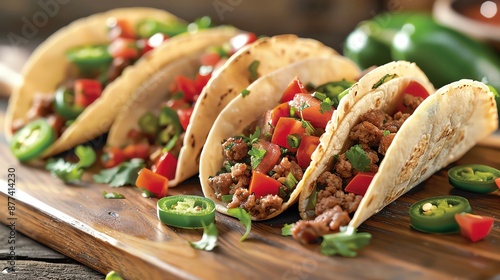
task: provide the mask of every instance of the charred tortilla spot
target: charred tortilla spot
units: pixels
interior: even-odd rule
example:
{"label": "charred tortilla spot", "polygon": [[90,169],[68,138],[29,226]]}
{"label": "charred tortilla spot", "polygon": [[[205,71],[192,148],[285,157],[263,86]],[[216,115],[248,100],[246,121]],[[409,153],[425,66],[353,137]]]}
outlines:
{"label": "charred tortilla spot", "polygon": [[189,143],[193,149],[195,146],[195,139],[194,134],[192,134],[189,139]]}
{"label": "charred tortilla spot", "polygon": [[383,101],[379,98],[377,98],[375,102],[375,108],[380,108],[381,107],[381,103]]}
{"label": "charred tortilla spot", "polygon": [[344,105],[344,110],[346,113],[349,112],[350,106],[349,102],[345,102]]}
{"label": "charred tortilla spot", "polygon": [[427,172],[428,168],[429,167],[424,167],[421,172],[420,174],[421,176],[425,174]]}
{"label": "charred tortilla spot", "polygon": [[280,51],[281,55],[284,55],[285,53],[285,49],[281,49]]}
{"label": "charred tortilla spot", "polygon": [[458,137],[457,135],[455,142],[455,145],[457,145],[464,140],[465,137],[464,136],[465,132],[464,134],[464,130],[461,129],[458,133]]}
{"label": "charred tortilla spot", "polygon": [[418,164],[420,158],[424,153],[429,143],[429,138],[430,138],[428,134],[424,134],[420,140],[414,148],[409,158],[402,167],[400,171],[400,174],[396,183],[398,185],[410,179],[410,178],[413,173],[413,171]]}

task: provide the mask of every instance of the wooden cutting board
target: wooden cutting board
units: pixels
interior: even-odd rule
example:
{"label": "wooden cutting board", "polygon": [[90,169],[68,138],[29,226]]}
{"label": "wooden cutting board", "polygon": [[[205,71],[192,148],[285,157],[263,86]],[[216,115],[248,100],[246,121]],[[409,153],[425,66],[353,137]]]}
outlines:
{"label": "wooden cutting board", "polygon": [[[15,221],[15,231],[20,232],[68,256],[105,274],[114,269],[127,279],[331,279],[364,278],[387,279],[491,279],[500,277],[500,195],[496,194],[484,195],[469,193],[454,189],[449,185],[446,170],[442,170],[368,220],[360,227],[359,231],[372,233],[372,242],[354,258],[322,256],[318,244],[303,246],[290,237],[281,236],[281,225],[298,220],[296,206],[275,219],[263,222],[254,222],[249,237],[243,242],[238,241],[246,229],[237,220],[217,213],[216,225],[219,232],[218,247],[210,252],[195,250],[187,242],[201,239],[202,230],[179,229],[163,225],[156,216],[156,199],[142,198],[139,190],[133,187],[121,187],[117,189],[89,182],[76,186],[65,185],[42,168],[21,165],[12,157],[3,134],[0,138],[1,167],[0,218],[2,223],[9,224]],[[424,234],[410,228],[408,209],[411,204],[423,198],[448,194],[458,195],[468,198],[475,214],[491,216],[496,219],[493,229],[487,238],[477,243],[470,242],[458,234],[448,235]],[[480,163],[500,168],[500,149],[494,147],[476,146],[454,164]],[[193,194],[202,195],[198,179],[194,177],[180,186],[170,190],[170,194]],[[9,188],[7,184],[9,169],[15,174],[15,200],[8,205]],[[102,198],[101,191],[116,191],[125,195],[126,199],[110,200]],[[6,240],[2,246],[8,246]]]}

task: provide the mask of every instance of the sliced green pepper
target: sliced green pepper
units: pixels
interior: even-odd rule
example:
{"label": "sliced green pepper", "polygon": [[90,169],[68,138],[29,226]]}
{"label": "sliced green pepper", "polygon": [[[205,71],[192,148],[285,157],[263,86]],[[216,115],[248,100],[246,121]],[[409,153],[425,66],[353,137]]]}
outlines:
{"label": "sliced green pepper", "polygon": [[177,140],[179,135],[182,133],[182,126],[179,119],[177,112],[169,107],[162,107],[158,120],[158,124],[160,128],[160,130],[157,136],[157,140],[160,144],[168,146],[173,146]]}
{"label": "sliced green pepper", "polygon": [[148,134],[156,134],[158,129],[158,117],[154,114],[150,112],[147,112],[141,116],[138,122],[141,131]]}
{"label": "sliced green pepper", "polygon": [[45,119],[38,119],[28,124],[15,133],[10,144],[10,148],[13,154],[21,161],[28,161],[39,157],[43,152],[46,149],[56,140],[56,133],[50,125]]}
{"label": "sliced green pepper", "polygon": [[93,70],[100,70],[109,66],[113,59],[111,55],[108,50],[108,45],[91,45],[89,46],[82,46],[71,49],[66,52],[66,55],[70,62],[71,62],[80,68],[83,72],[87,72]]}
{"label": "sliced green pepper", "polygon": [[466,212],[471,214],[472,210],[471,207],[467,199],[459,196],[439,196],[437,197],[433,197],[418,201],[410,206],[409,211],[411,226],[419,231],[435,233],[454,233],[459,231],[458,225],[454,217],[456,213]]}
{"label": "sliced green pepper", "polygon": [[205,225],[215,222],[215,203],[210,199],[203,197],[191,195],[177,195],[175,196],[168,196],[160,199],[157,203],[157,214],[161,222],[167,225],[183,228],[201,228]]}
{"label": "sliced green pepper", "polygon": [[139,37],[144,38],[148,38],[152,36],[157,33],[165,34],[170,37],[186,32],[188,25],[185,24],[178,21],[174,21],[167,23],[161,22],[155,19],[150,18],[140,21],[136,26],[136,32]]}
{"label": "sliced green pepper", "polygon": [[85,108],[77,105],[75,105],[75,99],[73,90],[62,86],[57,89],[55,94],[54,107],[55,111],[66,120],[73,120],[77,118],[81,114]]}
{"label": "sliced green pepper", "polygon": [[449,182],[455,187],[462,190],[478,193],[488,193],[499,190],[495,183],[495,179],[500,177],[500,170],[485,165],[475,164],[470,164],[468,165],[462,165],[451,168],[448,173]]}

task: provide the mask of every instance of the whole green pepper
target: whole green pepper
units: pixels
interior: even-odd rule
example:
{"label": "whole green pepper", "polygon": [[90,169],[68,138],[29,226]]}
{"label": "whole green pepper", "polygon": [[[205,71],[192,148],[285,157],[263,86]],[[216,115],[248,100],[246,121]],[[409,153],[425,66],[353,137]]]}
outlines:
{"label": "whole green pepper", "polygon": [[500,90],[500,57],[485,44],[475,40],[459,32],[435,22],[430,14],[411,12],[402,12],[397,14],[387,13],[376,16],[371,20],[362,22],[348,37],[344,46],[344,55],[352,59],[362,68],[367,68],[373,65],[381,65],[394,60],[405,60],[414,62],[423,70],[435,87],[440,87],[463,78],[473,79],[481,81],[485,77],[488,83]]}

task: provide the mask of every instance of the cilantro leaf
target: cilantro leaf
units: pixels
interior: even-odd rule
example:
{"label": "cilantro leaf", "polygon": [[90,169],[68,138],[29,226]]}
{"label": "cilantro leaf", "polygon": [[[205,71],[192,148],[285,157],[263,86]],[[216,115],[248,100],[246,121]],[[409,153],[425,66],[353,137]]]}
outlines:
{"label": "cilantro leaf", "polygon": [[383,132],[383,136],[386,136],[390,134],[391,132],[388,130],[384,130]]}
{"label": "cilantro leaf", "polygon": [[218,231],[214,223],[211,223],[207,226],[203,225],[204,232],[201,240],[194,242],[189,242],[190,245],[194,248],[199,250],[203,250],[210,251],[216,247],[217,243]]}
{"label": "cilantro leaf", "polygon": [[256,60],[254,60],[248,67],[249,73],[250,71],[250,76],[251,82],[252,82],[258,79],[259,77],[257,70],[260,64],[260,61]]}
{"label": "cilantro leaf", "polygon": [[253,148],[247,153],[251,156],[251,165],[253,169],[256,169],[264,157],[267,151],[264,149],[259,149],[255,147],[251,147]]}
{"label": "cilantro leaf", "polygon": [[326,97],[320,104],[320,113],[323,114],[326,112],[332,111],[333,109],[334,103],[330,98]]}
{"label": "cilantro leaf", "polygon": [[248,139],[249,143],[250,144],[252,144],[256,143],[259,139],[261,133],[260,128],[261,127],[256,127],[256,129],[254,133],[252,135],[251,133]]}
{"label": "cilantro leaf", "polygon": [[281,230],[282,237],[283,236],[291,236],[292,234],[292,229],[294,225],[295,224],[284,224],[284,225]]}
{"label": "cilantro leaf", "polygon": [[345,155],[350,162],[354,168],[360,172],[364,172],[369,171],[369,166],[371,161],[366,153],[362,148],[360,144],[359,144],[352,146],[345,154]]}
{"label": "cilantro leaf", "polygon": [[105,199],[124,199],[125,197],[125,196],[116,192],[109,193],[105,191],[103,191],[102,194]]}
{"label": "cilantro leaf", "polygon": [[242,224],[246,227],[246,231],[244,235],[241,237],[240,241],[244,241],[250,232],[251,230],[252,222],[250,214],[245,210],[245,209],[237,207],[239,208],[231,208],[227,210],[227,213],[232,216],[238,218]]}
{"label": "cilantro leaf", "polygon": [[354,257],[357,255],[356,250],[359,250],[368,245],[372,237],[370,233],[362,232],[364,233],[357,233],[355,228],[350,226],[345,227],[341,227],[340,232],[338,233],[323,235],[323,240],[321,244],[321,253],[325,255],[334,255],[338,254],[342,256],[349,257]]}
{"label": "cilantro leaf", "polygon": [[62,158],[57,159],[53,158],[49,159],[46,165],[46,170],[50,171],[52,175],[57,177],[66,183],[72,182],[76,182],[80,181],[83,175],[84,169],[93,165],[96,160],[96,153],[92,148],[87,146],[80,145],[75,148],[74,153],[78,157],[79,161],[76,163],[66,161]]}
{"label": "cilantro leaf", "polygon": [[243,89],[241,93],[242,97],[245,97],[250,94],[251,91],[247,89]]}
{"label": "cilantro leaf", "polygon": [[101,183],[108,184],[112,187],[117,187],[127,185],[134,185],[138,175],[138,171],[144,167],[145,167],[144,160],[136,158],[129,161],[124,162],[117,166],[109,169],[102,170],[97,174],[92,177],[97,183]]}

